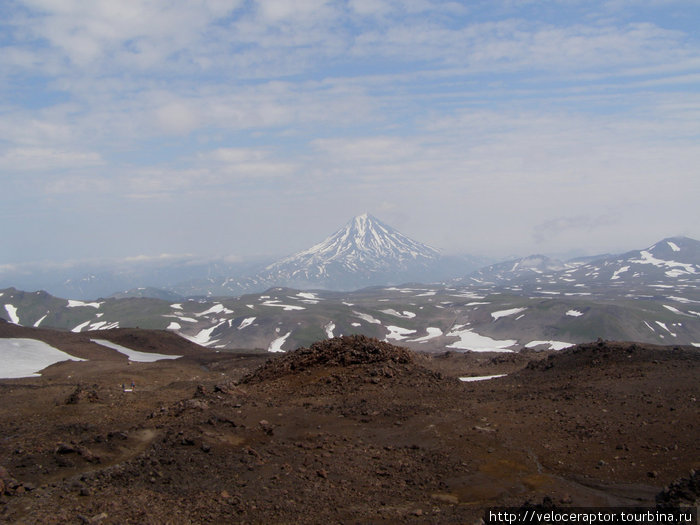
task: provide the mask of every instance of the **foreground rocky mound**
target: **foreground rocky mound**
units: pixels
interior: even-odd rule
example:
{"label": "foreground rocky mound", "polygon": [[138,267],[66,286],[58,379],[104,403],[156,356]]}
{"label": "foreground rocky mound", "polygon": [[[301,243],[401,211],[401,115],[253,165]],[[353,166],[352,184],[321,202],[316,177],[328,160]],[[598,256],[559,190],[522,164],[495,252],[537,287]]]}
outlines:
{"label": "foreground rocky mound", "polygon": [[414,364],[414,357],[409,350],[362,335],[351,335],[338,337],[317,342],[306,348],[300,348],[277,358],[268,360],[264,365],[242,380],[245,383],[254,383],[266,380],[276,379],[291,374],[295,374],[321,366],[327,367],[375,364],[381,363]]}

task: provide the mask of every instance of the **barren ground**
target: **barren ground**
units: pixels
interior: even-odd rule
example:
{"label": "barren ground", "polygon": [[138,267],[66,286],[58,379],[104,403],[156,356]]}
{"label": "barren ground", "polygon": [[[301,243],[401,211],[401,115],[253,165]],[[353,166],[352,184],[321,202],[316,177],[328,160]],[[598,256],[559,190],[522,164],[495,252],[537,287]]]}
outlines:
{"label": "barren ground", "polygon": [[[698,434],[700,351],[690,347],[659,347],[602,341],[555,353],[418,355],[372,340],[342,338],[319,344],[310,350],[284,355],[262,368],[268,355],[203,352],[162,332],[123,330],[99,334],[136,350],[187,355],[177,360],[133,364],[115,352],[95,347],[87,336],[0,325],[0,337],[36,337],[88,361],[53,364],[38,378],[0,380],[0,521],[15,523],[357,523],[390,522],[475,523],[487,507],[538,502],[548,495],[559,506],[652,505],[662,488],[700,466]],[[500,374],[508,376],[481,382],[460,382],[458,376]],[[134,381],[135,392],[123,392],[120,384]]]}

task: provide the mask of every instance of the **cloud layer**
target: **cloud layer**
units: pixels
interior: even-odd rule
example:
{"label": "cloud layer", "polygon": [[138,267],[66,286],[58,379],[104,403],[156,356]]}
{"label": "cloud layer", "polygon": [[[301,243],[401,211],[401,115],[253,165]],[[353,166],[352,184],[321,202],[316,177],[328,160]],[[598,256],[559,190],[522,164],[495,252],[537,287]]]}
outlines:
{"label": "cloud layer", "polygon": [[497,255],[528,252],[603,251],[632,248],[668,235],[700,236],[696,197],[700,192],[700,42],[692,21],[700,18],[700,9],[692,2],[547,0],[540,2],[506,0],[462,3],[425,0],[190,1],[16,0],[0,5],[0,95],[0,144],[1,216],[7,232],[0,263],[40,259],[168,253],[226,254],[287,253],[307,247],[355,215],[370,210],[404,232],[447,251],[467,251]]}

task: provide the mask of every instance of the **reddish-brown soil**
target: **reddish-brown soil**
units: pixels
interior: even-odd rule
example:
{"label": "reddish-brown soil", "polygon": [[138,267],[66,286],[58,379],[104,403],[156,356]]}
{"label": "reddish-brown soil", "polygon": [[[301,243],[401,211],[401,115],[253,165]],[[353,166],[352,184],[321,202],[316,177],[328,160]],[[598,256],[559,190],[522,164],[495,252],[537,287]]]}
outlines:
{"label": "reddish-brown soil", "polygon": [[[0,336],[42,338],[60,349],[91,360],[52,365],[38,378],[0,381],[0,490],[0,521],[24,523],[372,523],[376,522],[475,523],[487,507],[537,502],[548,496],[558,506],[655,505],[655,496],[666,486],[700,466],[698,442],[700,353],[697,349],[599,342],[556,353],[419,355],[362,337],[336,339],[266,361],[267,355],[190,351],[189,343],[171,342],[165,332],[125,331],[99,334],[136,350],[187,355],[181,359],[137,364],[97,348],[78,334],[0,327]],[[506,377],[478,382],[459,382],[458,376],[508,373]],[[135,392],[122,392],[121,383],[136,382]],[[676,483],[678,494],[695,482]]]}

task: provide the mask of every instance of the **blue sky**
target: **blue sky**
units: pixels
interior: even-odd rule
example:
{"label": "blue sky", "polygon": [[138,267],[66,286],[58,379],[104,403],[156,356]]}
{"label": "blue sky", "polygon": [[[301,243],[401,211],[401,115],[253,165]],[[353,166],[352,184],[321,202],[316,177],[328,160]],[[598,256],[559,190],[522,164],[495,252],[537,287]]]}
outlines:
{"label": "blue sky", "polygon": [[0,4],[0,215],[3,235],[0,264],[179,254],[210,256],[284,255],[309,247],[360,213],[369,212],[408,235],[449,253],[462,252],[499,256],[534,253],[596,253],[644,247],[661,238],[674,235],[700,236],[700,2],[678,0],[504,0],[461,2],[422,0],[236,0],[6,0]]}

